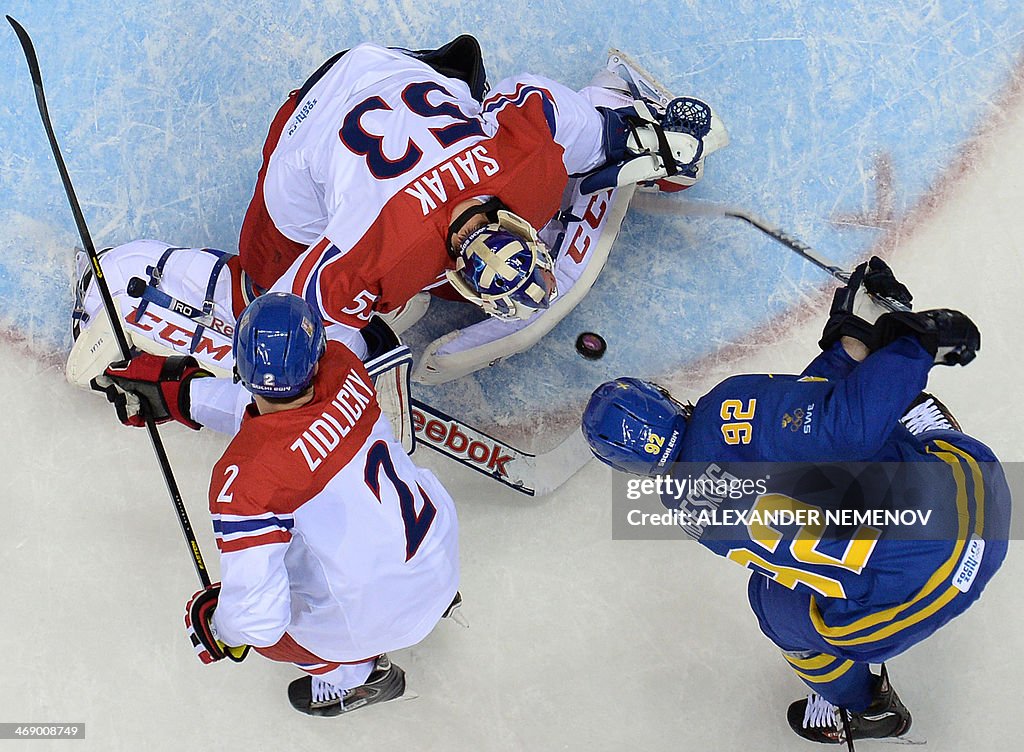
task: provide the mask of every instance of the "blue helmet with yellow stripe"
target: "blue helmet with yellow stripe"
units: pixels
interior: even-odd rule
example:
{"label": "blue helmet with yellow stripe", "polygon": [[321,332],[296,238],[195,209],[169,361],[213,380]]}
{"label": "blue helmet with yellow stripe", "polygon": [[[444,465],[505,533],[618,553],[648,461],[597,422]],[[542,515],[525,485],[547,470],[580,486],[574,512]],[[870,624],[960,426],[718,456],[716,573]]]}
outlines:
{"label": "blue helmet with yellow stripe", "polygon": [[655,384],[634,378],[621,378],[601,384],[592,394],[583,414],[582,423],[583,433],[594,455],[605,464],[622,471],[640,475],[653,475],[664,471],[679,455],[689,413],[689,409],[672,398],[666,390]]}

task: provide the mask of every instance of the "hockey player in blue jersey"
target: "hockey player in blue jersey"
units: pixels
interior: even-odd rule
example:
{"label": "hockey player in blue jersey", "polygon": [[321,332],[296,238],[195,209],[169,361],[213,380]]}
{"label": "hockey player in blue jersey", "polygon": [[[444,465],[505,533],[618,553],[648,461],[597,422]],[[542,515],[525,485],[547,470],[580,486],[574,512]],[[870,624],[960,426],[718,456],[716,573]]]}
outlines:
{"label": "hockey player in blue jersey", "polygon": [[[967,364],[981,346],[978,330],[964,314],[948,310],[889,313],[876,303],[878,294],[909,304],[910,295],[879,258],[857,267],[848,285],[837,292],[821,343],[823,352],[799,375],[738,375],[725,380],[692,405],[682,405],[655,384],[625,377],[602,385],[593,394],[583,416],[584,433],[596,457],[615,468],[639,475],[669,475],[684,462],[722,480],[745,463],[824,463],[858,463],[857,468],[883,468],[866,486],[876,508],[931,511],[929,525],[908,528],[863,526],[828,531],[820,524],[777,529],[754,522],[733,525],[722,521],[683,528],[712,551],[753,570],[747,595],[762,629],[814,693],[790,706],[787,719],[798,735],[816,742],[853,745],[853,739],[903,736],[910,729],[911,715],[890,685],[884,663],[878,676],[869,669],[921,641],[973,603],[1002,562],[1007,548],[1011,497],[1001,468],[991,450],[963,432],[941,404],[923,391],[932,365]],[[807,495],[761,491],[742,500],[661,496],[666,507],[692,512],[695,503],[705,509],[806,510],[851,503],[850,489],[858,483],[832,485],[817,479]]]}

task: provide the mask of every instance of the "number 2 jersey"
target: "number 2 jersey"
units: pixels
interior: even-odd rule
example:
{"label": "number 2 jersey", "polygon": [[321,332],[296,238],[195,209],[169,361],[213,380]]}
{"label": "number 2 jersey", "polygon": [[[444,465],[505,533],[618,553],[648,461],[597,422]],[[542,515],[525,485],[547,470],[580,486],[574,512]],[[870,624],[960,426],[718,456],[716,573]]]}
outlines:
{"label": "number 2 jersey", "polygon": [[300,663],[315,660],[343,662],[360,661],[419,642],[429,633],[455,596],[458,585],[457,519],[452,499],[431,472],[415,466],[394,435],[377,402],[371,379],[360,362],[343,344],[329,340],[314,382],[315,399],[300,408],[260,416],[247,411],[240,429],[214,469],[210,489],[210,506],[221,563],[222,588],[212,622],[225,644],[278,648],[267,655]]}
{"label": "number 2 jersey", "polygon": [[301,295],[328,320],[360,329],[373,311],[392,312],[422,290],[444,281],[443,272],[454,265],[447,252],[447,235],[453,206],[472,197],[495,196],[538,229],[556,215],[570,174],[589,171],[604,162],[603,119],[587,98],[551,80],[528,76],[502,81],[482,104],[473,99],[465,82],[440,75],[425,63],[400,51],[363,43],[344,54],[306,92],[301,102],[295,92],[272,123],[254,196],[241,231],[240,252],[243,268],[258,285]]}
{"label": "number 2 jersey", "polygon": [[[857,363],[837,345],[817,358],[801,375],[744,375],[728,378],[697,402],[683,438],[680,469],[706,466],[708,474],[720,482],[730,477],[765,482],[754,497],[681,496],[687,512],[718,510],[718,517],[703,516],[710,524],[687,529],[702,545],[788,588],[810,594],[810,619],[834,654],[861,660],[882,660],[923,639],[975,602],[1005,556],[1009,534],[1010,494],[1002,468],[989,448],[959,431],[943,430],[913,435],[898,420],[925,385],[933,359],[913,338],[902,338]],[[905,524],[873,524],[825,514],[845,510],[901,513]],[[804,513],[791,524],[773,524],[768,513],[785,509]],[[663,495],[665,505],[677,509],[681,500]],[[747,515],[729,517],[723,510]]]}

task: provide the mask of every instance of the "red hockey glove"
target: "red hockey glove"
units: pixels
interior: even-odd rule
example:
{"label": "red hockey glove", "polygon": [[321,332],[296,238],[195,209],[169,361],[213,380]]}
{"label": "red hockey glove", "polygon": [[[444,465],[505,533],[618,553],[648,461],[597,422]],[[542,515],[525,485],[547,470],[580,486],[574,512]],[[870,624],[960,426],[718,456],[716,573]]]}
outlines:
{"label": "red hockey glove", "polygon": [[161,357],[143,352],[130,360],[111,364],[102,376],[93,380],[93,389],[104,392],[109,400],[115,407],[119,419],[125,426],[144,427],[146,417],[151,417],[159,424],[173,419],[195,430],[199,430],[202,426],[191,418],[188,383],[193,379],[213,375],[200,367],[192,356]]}
{"label": "red hockey glove", "polygon": [[238,663],[245,659],[250,649],[249,644],[230,648],[218,639],[212,625],[212,617],[219,598],[220,584],[216,583],[194,594],[186,606],[184,621],[187,631],[198,658],[206,665],[227,658]]}

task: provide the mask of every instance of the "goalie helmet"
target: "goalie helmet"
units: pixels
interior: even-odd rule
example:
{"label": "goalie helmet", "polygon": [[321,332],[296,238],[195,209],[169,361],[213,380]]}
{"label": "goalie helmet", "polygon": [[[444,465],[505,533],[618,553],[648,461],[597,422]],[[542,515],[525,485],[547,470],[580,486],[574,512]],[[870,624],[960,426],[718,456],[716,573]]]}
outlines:
{"label": "goalie helmet", "polygon": [[310,385],[316,366],[326,347],[326,337],[322,321],[301,297],[289,293],[273,292],[258,297],[244,309],[238,320],[234,336],[235,376],[249,392],[263,397],[288,399],[299,395]]}
{"label": "goalie helmet", "polygon": [[674,400],[666,390],[652,383],[633,378],[620,378],[601,385],[593,392],[583,414],[582,423],[583,433],[594,455],[604,463],[618,470],[639,475],[652,475],[664,471],[679,455],[687,421],[693,409]]}
{"label": "goalie helmet", "polygon": [[528,318],[538,311],[546,309],[558,297],[553,261],[547,248],[538,238],[536,230],[527,222],[510,211],[499,209],[496,213],[496,219],[472,232],[461,244],[458,250],[455,269],[445,271],[449,282],[463,297],[479,306],[489,315],[506,320],[520,320]]}

